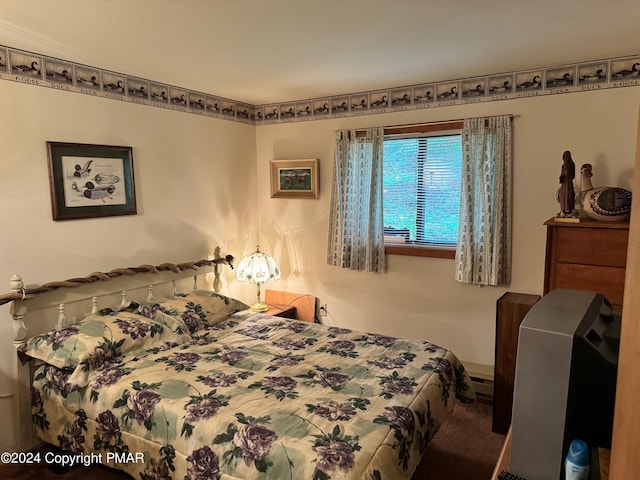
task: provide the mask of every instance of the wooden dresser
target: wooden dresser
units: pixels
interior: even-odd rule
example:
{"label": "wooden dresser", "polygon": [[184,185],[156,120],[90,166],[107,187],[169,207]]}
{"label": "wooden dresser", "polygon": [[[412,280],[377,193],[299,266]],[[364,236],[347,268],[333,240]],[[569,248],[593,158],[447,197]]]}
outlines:
{"label": "wooden dresser", "polygon": [[544,294],[558,288],[593,291],[602,294],[621,311],[623,300],[625,272],[627,253],[629,222],[602,222],[584,219],[578,223],[557,222],[551,219],[544,223],[547,227],[547,236],[544,287]]}

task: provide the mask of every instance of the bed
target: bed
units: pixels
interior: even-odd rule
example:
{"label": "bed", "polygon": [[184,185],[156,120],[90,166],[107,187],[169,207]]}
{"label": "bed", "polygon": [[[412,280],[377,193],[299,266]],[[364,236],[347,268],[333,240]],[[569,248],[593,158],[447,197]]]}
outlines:
{"label": "bed", "polygon": [[87,314],[77,315],[69,322],[71,305],[46,300],[47,310],[58,318],[56,328],[43,329],[35,335],[28,329],[30,292],[15,285],[12,318],[18,323],[16,344],[21,359],[16,374],[22,387],[16,402],[21,418],[16,428],[23,440],[34,432],[38,439],[74,455],[77,463],[100,463],[126,471],[135,478],[148,479],[410,479],[428,443],[452,409],[456,398],[466,402],[474,400],[473,388],[461,362],[452,352],[426,341],[402,339],[254,313],[240,301],[195,285],[183,295],[174,280],[165,295],[149,292],[137,301],[119,290],[108,294],[120,300],[107,304],[102,280],[100,296],[93,295],[89,286],[69,303],[88,303]]}

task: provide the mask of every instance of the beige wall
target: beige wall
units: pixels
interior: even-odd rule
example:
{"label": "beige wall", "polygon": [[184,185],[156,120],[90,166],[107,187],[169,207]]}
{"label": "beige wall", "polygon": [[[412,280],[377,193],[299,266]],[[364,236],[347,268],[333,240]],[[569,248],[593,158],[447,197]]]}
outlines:
{"label": "beige wall", "polygon": [[[246,236],[256,234],[245,225],[257,225],[256,202],[255,127],[248,125],[122,102],[69,93],[5,81],[0,81],[0,93],[2,117],[0,121],[0,219],[0,293],[7,291],[10,276],[18,272],[29,285],[87,275],[94,271],[106,271],[119,267],[168,262],[177,263],[207,258],[218,244],[225,251],[236,253],[247,244]],[[52,221],[45,141],[55,141],[133,146],[133,152],[138,215],[57,222]],[[7,305],[0,310],[0,425],[11,425],[11,398],[1,398],[11,392],[13,386],[10,380],[15,353],[12,343],[13,333]],[[0,429],[0,450],[6,450],[12,444],[9,429]],[[232,272],[224,268],[223,278],[226,290],[232,292],[236,285]]]}
{"label": "beige wall", "polygon": [[[335,129],[445,120],[484,115],[515,114],[514,127],[513,269],[511,291],[542,294],[546,231],[542,223],[559,211],[555,197],[564,150],[570,150],[578,167],[583,163],[593,163],[595,186],[612,185],[630,188],[633,165],[640,87],[578,93],[407,112],[257,127],[257,150],[261,245],[280,259],[284,279],[269,288],[312,293],[327,305],[326,323],[385,334],[431,340],[453,350],[464,360],[493,365],[495,324],[495,301],[508,289],[464,285],[454,281],[453,260],[397,256],[388,256],[388,274],[374,274],[348,271],[326,265],[326,249]],[[320,161],[320,196],[318,200],[270,199],[269,160],[317,157]]]}

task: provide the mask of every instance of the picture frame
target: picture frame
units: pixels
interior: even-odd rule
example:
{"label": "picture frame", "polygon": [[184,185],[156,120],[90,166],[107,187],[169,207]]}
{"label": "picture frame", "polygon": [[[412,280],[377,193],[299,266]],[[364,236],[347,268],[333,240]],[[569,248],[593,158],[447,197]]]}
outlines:
{"label": "picture frame", "polygon": [[132,147],[56,142],[46,141],[49,167],[49,179],[53,221],[137,214],[134,177]]}
{"label": "picture frame", "polygon": [[300,160],[273,160],[270,162],[271,170],[271,198],[308,198],[317,199],[319,187],[318,166],[318,159],[302,159]]}

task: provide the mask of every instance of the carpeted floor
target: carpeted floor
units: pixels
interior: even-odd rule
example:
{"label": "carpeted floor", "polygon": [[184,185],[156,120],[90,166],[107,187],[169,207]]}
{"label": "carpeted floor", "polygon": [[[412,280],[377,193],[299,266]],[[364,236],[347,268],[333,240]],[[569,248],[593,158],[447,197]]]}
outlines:
{"label": "carpeted floor", "polygon": [[453,412],[446,420],[429,445],[425,454],[412,479],[413,480],[489,480],[504,440],[504,436],[492,432],[492,405],[480,402],[472,404],[463,404],[457,401]]}

